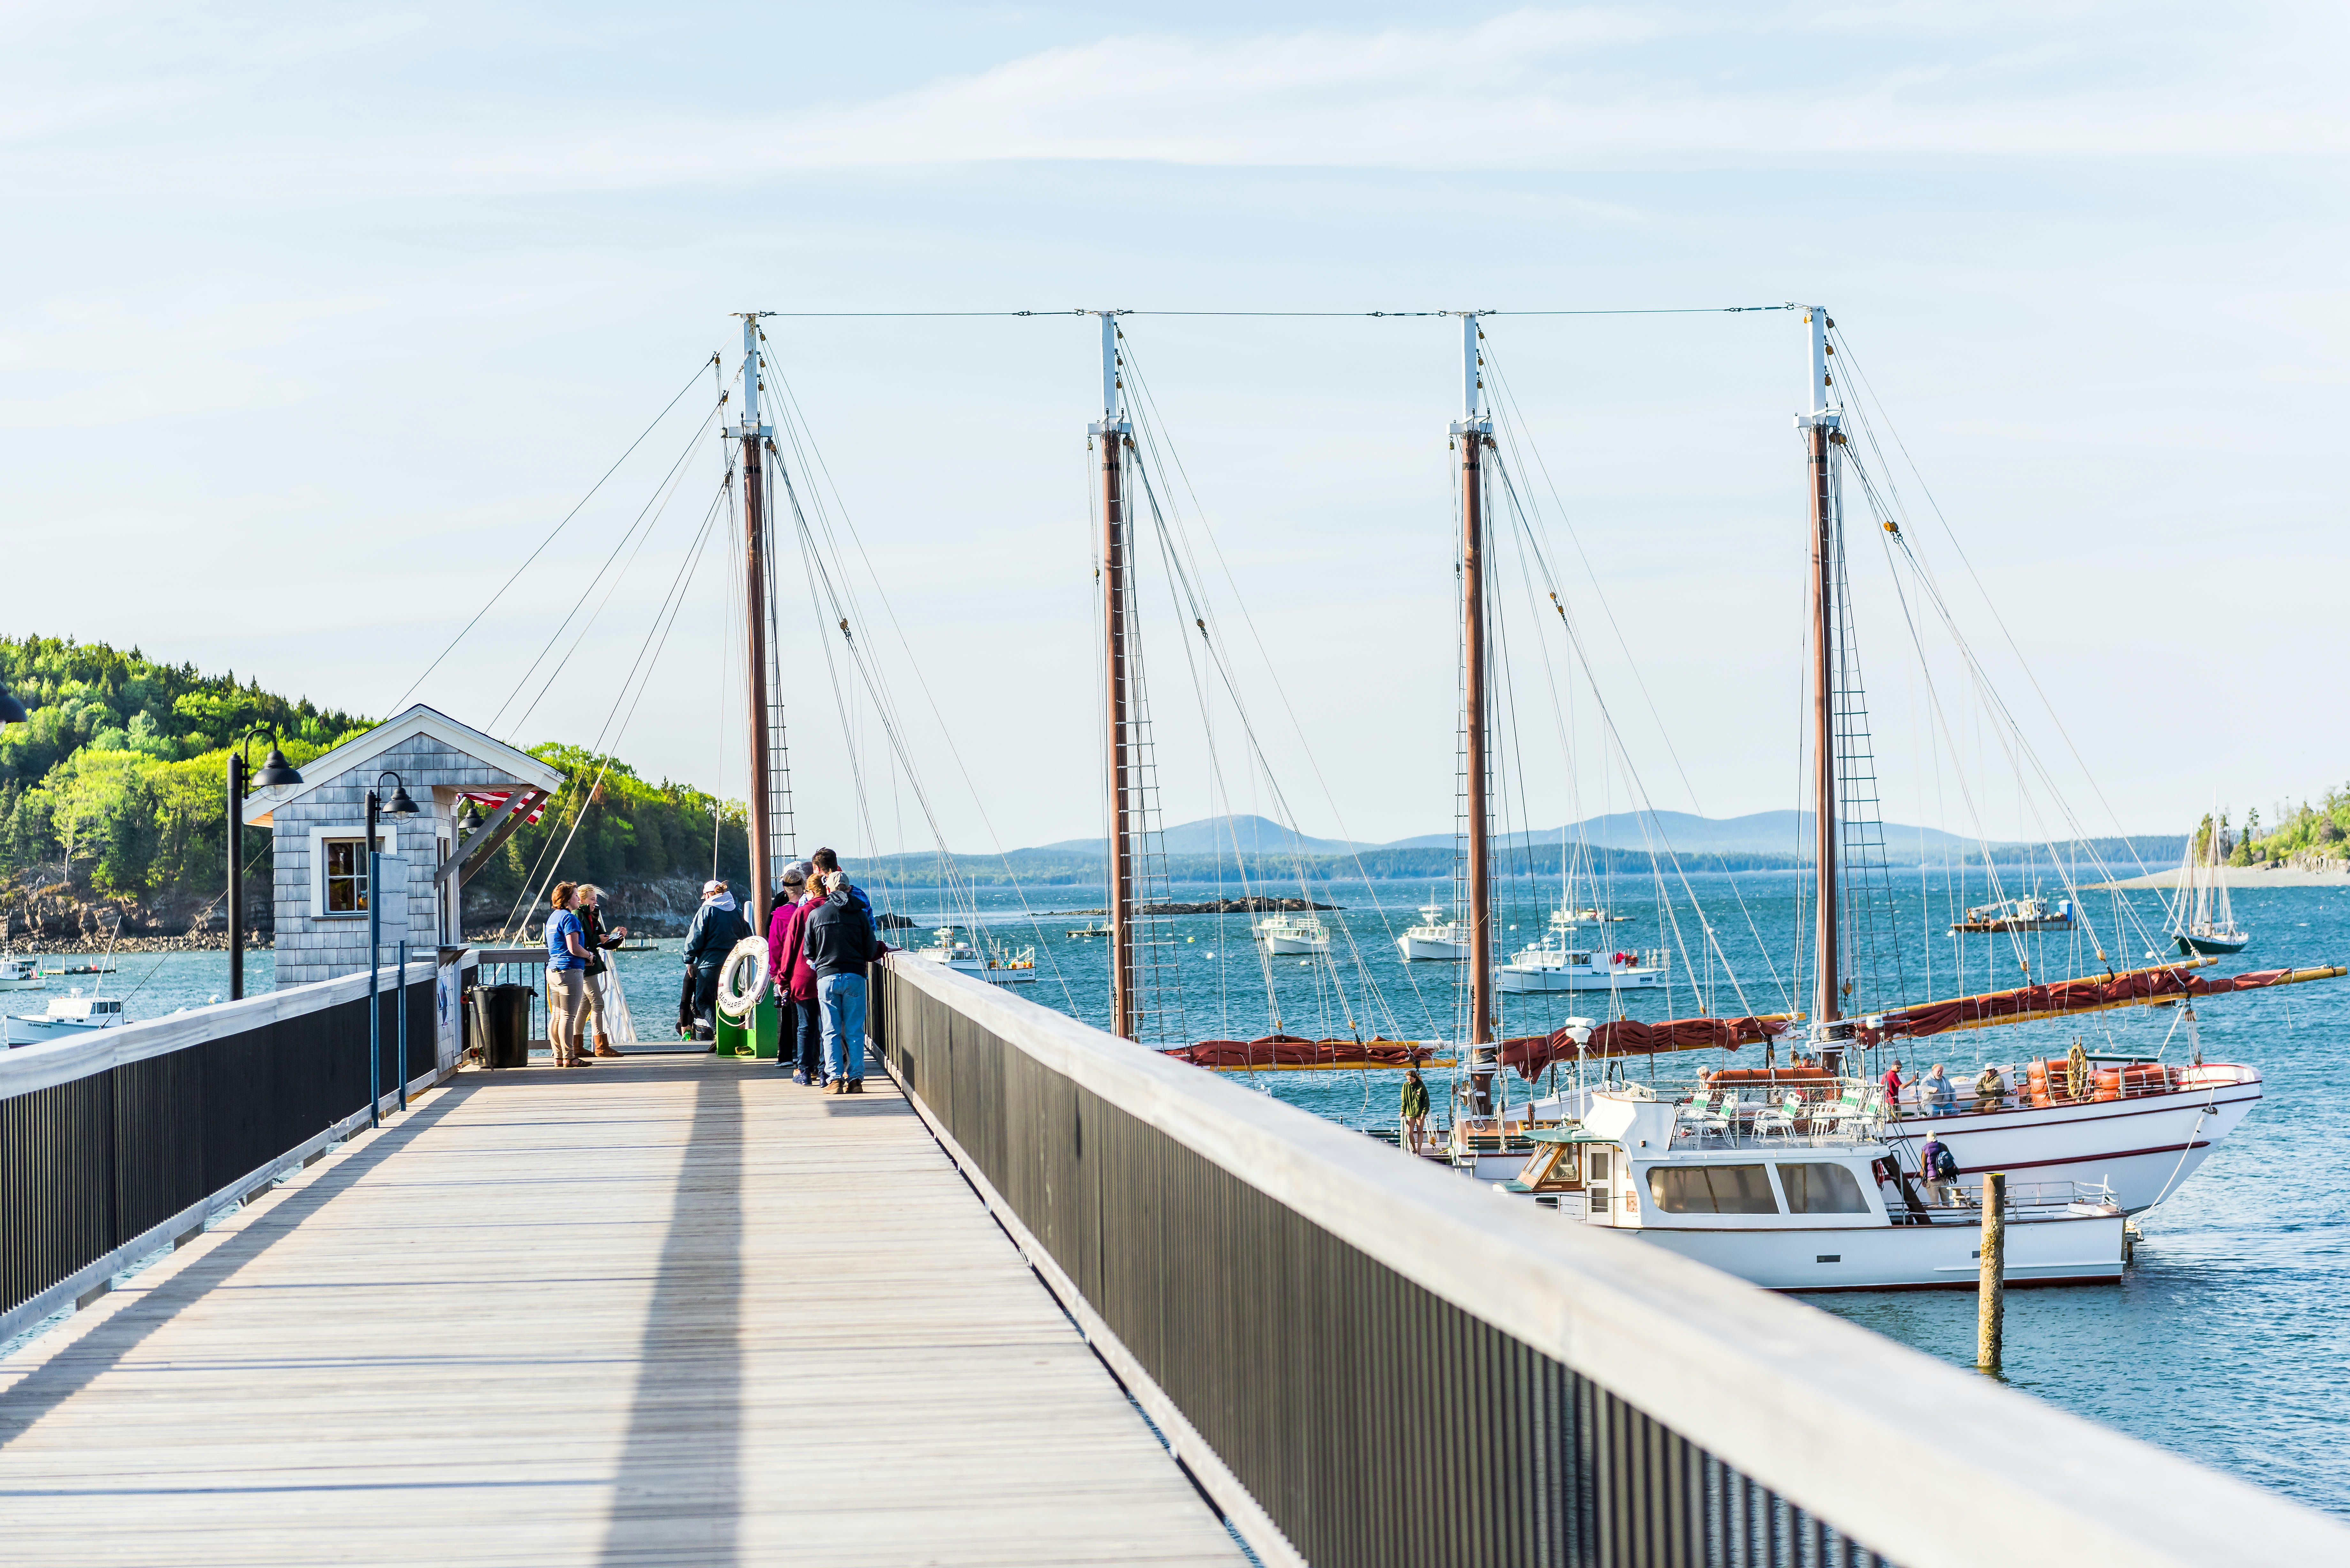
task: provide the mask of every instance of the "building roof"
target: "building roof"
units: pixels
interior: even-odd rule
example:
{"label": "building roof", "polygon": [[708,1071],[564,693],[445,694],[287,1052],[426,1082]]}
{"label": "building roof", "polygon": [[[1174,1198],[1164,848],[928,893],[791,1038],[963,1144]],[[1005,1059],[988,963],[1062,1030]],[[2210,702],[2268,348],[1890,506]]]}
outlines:
{"label": "building roof", "polygon": [[[249,826],[269,825],[276,808],[369,765],[408,740],[425,735],[451,752],[465,756],[506,776],[514,784],[552,793],[565,776],[558,769],[420,702],[361,735],[336,746],[300,766],[302,784],[254,790],[245,803],[244,816]],[[407,782],[430,788],[436,781],[420,779]]]}

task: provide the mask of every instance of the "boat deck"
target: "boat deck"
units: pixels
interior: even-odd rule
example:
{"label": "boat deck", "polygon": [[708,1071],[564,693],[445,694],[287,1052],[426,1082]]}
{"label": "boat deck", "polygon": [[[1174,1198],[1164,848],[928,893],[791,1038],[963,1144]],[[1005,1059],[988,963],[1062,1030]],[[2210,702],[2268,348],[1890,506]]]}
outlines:
{"label": "boat deck", "polygon": [[591,1067],[463,1074],[0,1363],[0,1552],[11,1568],[49,1563],[1241,1563],[1243,1553],[894,1088],[877,1069],[861,1098],[793,1087],[770,1065],[673,1054]]}

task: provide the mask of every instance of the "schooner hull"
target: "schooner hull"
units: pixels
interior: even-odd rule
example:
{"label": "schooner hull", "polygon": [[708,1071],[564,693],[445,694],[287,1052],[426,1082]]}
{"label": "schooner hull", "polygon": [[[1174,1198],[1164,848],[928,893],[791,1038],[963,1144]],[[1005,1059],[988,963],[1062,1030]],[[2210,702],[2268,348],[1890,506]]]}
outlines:
{"label": "schooner hull", "polygon": [[1959,1163],[1960,1187],[1979,1189],[1983,1173],[1996,1170],[2022,1182],[2071,1181],[2091,1187],[2108,1185],[2116,1204],[2127,1214],[2150,1209],[2177,1189],[2242,1120],[2262,1096],[2258,1070],[2229,1064],[2183,1070],[2191,1077],[2187,1087],[2172,1093],[2124,1099],[1907,1118],[1887,1131],[1887,1142],[1905,1146],[1905,1164],[1914,1167],[1915,1152],[1930,1134],[1939,1137]]}
{"label": "schooner hull", "polygon": [[2180,934],[2176,940],[2182,953],[2210,956],[2224,956],[2239,952],[2249,944],[2249,935],[2229,938]]}

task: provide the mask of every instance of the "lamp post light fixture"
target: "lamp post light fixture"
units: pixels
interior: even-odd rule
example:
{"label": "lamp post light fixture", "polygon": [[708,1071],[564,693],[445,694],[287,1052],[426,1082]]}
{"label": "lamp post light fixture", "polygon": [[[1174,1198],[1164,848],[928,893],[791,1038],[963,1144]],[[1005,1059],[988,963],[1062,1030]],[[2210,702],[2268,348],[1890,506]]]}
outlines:
{"label": "lamp post light fixture", "polygon": [[[369,867],[367,895],[370,947],[369,1026],[369,1127],[380,1126],[380,927],[379,819],[380,815],[411,816],[421,815],[421,808],[410,798],[398,774],[385,770],[365,796],[365,831]],[[394,787],[390,802],[382,801],[379,793],[385,779],[392,780]],[[400,1067],[403,1102],[406,1064],[404,1059]],[[400,981],[404,996],[404,964]]]}
{"label": "lamp post light fixture", "polygon": [[[229,1001],[244,998],[244,860],[242,808],[252,784],[265,788],[302,783],[302,778],[284,756],[276,730],[258,725],[236,739],[226,763],[228,888]],[[253,739],[266,734],[271,747],[258,773],[248,781],[250,763],[246,754]]]}

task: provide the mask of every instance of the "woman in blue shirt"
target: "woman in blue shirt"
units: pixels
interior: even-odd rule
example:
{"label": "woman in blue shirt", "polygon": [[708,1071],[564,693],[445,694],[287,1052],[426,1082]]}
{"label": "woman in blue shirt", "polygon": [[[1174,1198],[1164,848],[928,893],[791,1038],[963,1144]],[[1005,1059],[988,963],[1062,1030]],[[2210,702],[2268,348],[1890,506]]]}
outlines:
{"label": "woman in blue shirt", "polygon": [[587,1015],[586,996],[588,958],[582,924],[571,907],[577,885],[568,881],[556,884],[549,898],[554,909],[546,924],[546,941],[548,952],[547,984],[549,1038],[556,1067],[583,1066],[588,1060],[580,1050]]}

